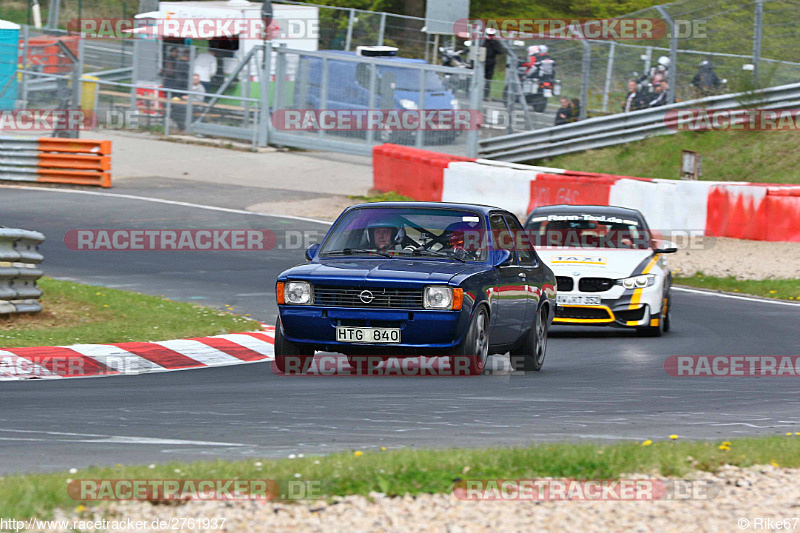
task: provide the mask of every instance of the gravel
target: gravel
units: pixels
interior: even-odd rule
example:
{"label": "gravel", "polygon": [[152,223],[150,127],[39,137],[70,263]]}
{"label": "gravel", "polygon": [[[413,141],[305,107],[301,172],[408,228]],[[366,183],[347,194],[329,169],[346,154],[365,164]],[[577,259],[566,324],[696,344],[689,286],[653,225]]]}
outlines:
{"label": "gravel", "polygon": [[[153,505],[147,502],[116,502],[84,511],[80,517],[98,519],[168,520],[174,518],[226,518],[223,531],[271,532],[276,531],[344,532],[378,531],[395,532],[440,532],[530,531],[532,527],[541,531],[710,531],[757,530],[757,518],[774,520],[800,518],[800,470],[763,466],[743,468],[725,466],[716,473],[696,472],[681,479],[698,480],[713,487],[714,498],[649,501],[463,501],[450,494],[425,495],[390,498],[374,493],[370,497],[348,496],[329,503],[318,501],[291,503],[220,502],[194,501],[179,505]],[[75,518],[76,514],[59,512],[59,518]],[[738,527],[739,519],[750,520],[747,528]],[[800,531],[799,520],[788,524]],[[623,477],[647,479],[643,474]]]}
{"label": "gravel", "polygon": [[676,254],[668,256],[668,261],[675,274],[686,276],[694,275],[699,272],[713,276],[733,276],[740,279],[800,278],[800,243],[755,241],[726,238],[705,238],[691,246],[680,248]]}

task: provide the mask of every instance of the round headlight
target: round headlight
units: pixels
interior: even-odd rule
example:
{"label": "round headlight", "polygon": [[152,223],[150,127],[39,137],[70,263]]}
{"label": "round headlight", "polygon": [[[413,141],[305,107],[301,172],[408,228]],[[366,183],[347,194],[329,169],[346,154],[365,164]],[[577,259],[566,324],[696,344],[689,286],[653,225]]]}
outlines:
{"label": "round headlight", "polygon": [[646,276],[639,276],[635,278],[635,283],[636,287],[646,287],[648,284],[648,277]]}
{"label": "round headlight", "polygon": [[312,293],[310,284],[307,282],[295,282],[291,281],[286,283],[284,292],[285,302],[288,304],[302,305],[311,303],[311,297]]}
{"label": "round headlight", "polygon": [[628,289],[632,289],[635,288],[635,283],[634,279],[630,278],[626,278],[628,279],[624,279],[622,283],[624,288]]}
{"label": "round headlight", "polygon": [[450,287],[430,286],[425,288],[424,295],[424,307],[428,309],[451,309],[453,302],[453,292]]}

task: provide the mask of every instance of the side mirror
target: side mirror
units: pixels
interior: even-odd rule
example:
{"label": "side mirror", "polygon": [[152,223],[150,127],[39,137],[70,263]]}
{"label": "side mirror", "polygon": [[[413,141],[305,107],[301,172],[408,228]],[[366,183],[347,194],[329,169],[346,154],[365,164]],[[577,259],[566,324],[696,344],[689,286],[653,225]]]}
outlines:
{"label": "side mirror", "polygon": [[510,264],[512,259],[512,255],[510,251],[506,249],[494,250],[493,266],[497,267],[501,267]]}
{"label": "side mirror", "polygon": [[679,250],[675,247],[669,247],[665,248],[657,248],[654,250],[654,254],[666,254],[675,253]]}
{"label": "side mirror", "polygon": [[311,244],[313,245],[309,246],[305,253],[305,256],[308,261],[311,261],[315,257],[318,250],[320,246],[319,244]]}

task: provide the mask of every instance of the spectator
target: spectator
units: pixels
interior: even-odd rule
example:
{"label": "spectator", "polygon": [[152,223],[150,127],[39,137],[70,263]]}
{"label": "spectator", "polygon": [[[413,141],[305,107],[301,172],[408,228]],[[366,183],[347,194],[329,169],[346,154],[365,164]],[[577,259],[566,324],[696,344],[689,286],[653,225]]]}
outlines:
{"label": "spectator", "polygon": [[[184,131],[187,119],[187,102],[191,102],[192,106],[192,117],[196,117],[200,113],[206,98],[204,94],[184,94],[179,98],[175,98],[172,107],[172,117],[176,124],[179,131]],[[192,80],[192,86],[189,90],[193,93],[206,93],[205,87],[200,80],[200,74],[194,73]]]}
{"label": "spectator", "polygon": [[175,88],[181,90],[188,90],[189,86],[189,67],[190,69],[189,60],[190,62],[188,51],[184,49],[178,53],[178,56],[175,63]]}
{"label": "spectator", "polygon": [[573,98],[570,102],[571,111],[570,114],[570,118],[569,122],[575,122],[580,120],[580,111],[581,113],[580,100],[577,98]]}
{"label": "spectator", "polygon": [[175,46],[171,46],[167,49],[167,53],[163,61],[163,64],[161,72],[163,86],[166,88],[177,88],[176,83],[176,69],[178,57],[178,51]]}
{"label": "spectator", "polygon": [[554,126],[555,124],[556,126],[566,124],[570,122],[571,114],[571,108],[569,100],[565,98],[560,99],[561,106],[556,113]]}
{"label": "spectator", "polygon": [[640,109],[641,96],[638,91],[638,83],[634,80],[630,80],[628,83],[628,92],[625,101],[622,105],[624,112],[628,112],[633,111]]}
{"label": "spectator", "polygon": [[484,66],[485,70],[485,76],[484,99],[488,98],[491,88],[491,82],[493,78],[496,64],[497,56],[503,53],[503,48],[496,36],[497,31],[493,28],[487,28],[485,33],[486,37],[481,45],[486,48],[486,57]]}
{"label": "spectator", "polygon": [[652,108],[662,106],[668,104],[668,93],[669,87],[668,82],[662,81],[661,83],[655,86],[655,94],[653,99],[649,102],[648,107]]}
{"label": "spectator", "polygon": [[702,96],[708,96],[717,93],[721,86],[721,81],[714,71],[711,62],[707,60],[703,60],[700,64],[700,68],[694,77],[691,83],[699,93]]}

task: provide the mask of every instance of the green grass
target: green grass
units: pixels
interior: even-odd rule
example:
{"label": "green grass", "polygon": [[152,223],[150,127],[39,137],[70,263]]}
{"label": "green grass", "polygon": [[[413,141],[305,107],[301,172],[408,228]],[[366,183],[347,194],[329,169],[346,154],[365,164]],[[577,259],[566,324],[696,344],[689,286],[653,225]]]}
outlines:
{"label": "green grass", "polygon": [[743,181],[777,183],[800,183],[800,154],[797,150],[797,133],[792,131],[756,132],[736,131],[711,131],[707,132],[683,132],[672,135],[660,136],[629,144],[559,156],[543,161],[548,166],[579,171],[587,171],[640,177],[677,179],[679,175],[681,149],[694,150],[703,156],[701,180],[727,181]]}
{"label": "green grass", "polygon": [[673,275],[674,284],[734,293],[748,294],[770,298],[800,301],[800,279],[777,279],[755,280],[739,280],[732,276],[724,277],[706,276],[701,272],[693,276],[682,277]]}
{"label": "green grass", "polygon": [[358,201],[365,202],[401,201],[417,201],[410,197],[402,195],[394,191],[388,191],[390,192],[375,193],[367,196],[361,195],[349,195],[348,198]]}
{"label": "green grass", "polygon": [[81,343],[113,343],[131,341],[155,341],[257,330],[261,328],[258,322],[226,312],[149,295],[46,278],[42,278],[38,283],[44,294],[41,300],[44,309],[40,314],[26,315],[14,315],[0,318],[0,347],[20,347],[48,345],[67,345]]}
{"label": "green grass", "polygon": [[50,517],[54,508],[72,509],[82,503],[71,499],[66,490],[68,479],[269,479],[283,482],[295,479],[320,482],[322,497],[353,494],[367,495],[371,490],[392,496],[425,493],[448,493],[455,483],[464,479],[537,478],[548,476],[581,479],[610,479],[637,472],[663,476],[683,476],[695,469],[713,471],[726,464],[745,466],[757,464],[775,464],[782,467],[800,467],[800,435],[791,435],[733,440],[727,450],[720,442],[698,441],[661,441],[645,446],[642,442],[607,445],[581,444],[544,444],[521,448],[376,451],[368,454],[357,451],[326,456],[276,460],[221,461],[165,464],[156,466],[123,466],[85,469],[71,474],[63,473],[10,476],[0,479],[0,515],[7,518]]}

